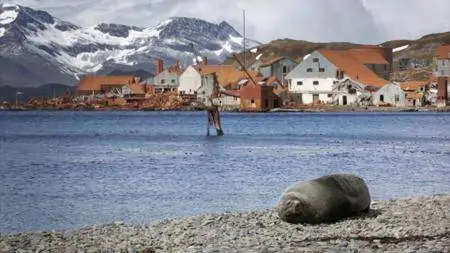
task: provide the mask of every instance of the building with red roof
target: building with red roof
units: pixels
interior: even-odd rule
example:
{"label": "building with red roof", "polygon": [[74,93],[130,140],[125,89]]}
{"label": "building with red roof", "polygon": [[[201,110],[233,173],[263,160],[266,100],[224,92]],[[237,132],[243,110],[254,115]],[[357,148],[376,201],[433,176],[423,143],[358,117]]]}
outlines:
{"label": "building with red roof", "polygon": [[[354,103],[358,103],[358,97],[363,93],[370,93],[390,83],[387,79],[390,75],[392,63],[392,54],[391,49],[378,47],[366,46],[347,50],[340,50],[320,49],[315,51],[285,77],[289,82],[289,89],[295,102],[303,104],[336,103],[343,105]],[[346,84],[339,85],[344,81]]]}

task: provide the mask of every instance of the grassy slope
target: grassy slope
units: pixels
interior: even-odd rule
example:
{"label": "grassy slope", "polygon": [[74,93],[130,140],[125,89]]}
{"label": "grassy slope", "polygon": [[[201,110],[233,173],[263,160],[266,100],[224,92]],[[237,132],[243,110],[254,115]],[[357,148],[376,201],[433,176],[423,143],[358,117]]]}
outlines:
{"label": "grassy slope", "polygon": [[[280,56],[287,56],[299,61],[306,55],[319,48],[342,49],[357,46],[357,44],[343,42],[321,43],[311,42],[299,40],[281,39],[269,42],[258,47],[258,53],[252,53],[247,51],[246,56],[246,63],[252,62],[258,54],[263,53],[262,59],[264,60]],[[434,55],[434,51],[440,44],[450,44],[450,32],[440,33],[427,35],[417,40],[395,40],[382,43],[383,46],[395,48],[407,45],[411,45],[406,49],[394,54],[394,62],[403,57],[422,59],[431,61]],[[233,58],[229,57],[224,63],[229,64],[237,64]],[[243,52],[237,55],[242,62],[243,58]]]}

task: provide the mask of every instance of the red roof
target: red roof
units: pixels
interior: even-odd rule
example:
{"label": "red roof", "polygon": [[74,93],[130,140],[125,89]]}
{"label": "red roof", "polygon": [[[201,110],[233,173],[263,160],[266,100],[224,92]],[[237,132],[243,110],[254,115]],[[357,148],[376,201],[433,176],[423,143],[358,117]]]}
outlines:
{"label": "red roof", "polygon": [[429,83],[426,81],[409,81],[405,82],[401,82],[400,84],[400,86],[403,90],[410,91],[416,91],[421,87],[423,87],[427,85]]}
{"label": "red roof", "polygon": [[103,85],[108,86],[123,86],[129,84],[135,83],[135,80],[133,76],[100,76],[88,75],[83,77],[80,81],[77,86],[77,90],[80,91],[99,91],[101,90]]}
{"label": "red roof", "polygon": [[340,70],[344,71],[347,76],[356,81],[364,84],[364,85],[380,87],[390,82],[383,79],[376,74],[368,68],[365,65],[360,59],[354,57],[355,52],[343,51],[337,51],[326,49],[320,49],[319,52],[331,62]]}
{"label": "red roof", "polygon": [[264,62],[260,65],[261,67],[266,66],[272,65],[273,64],[281,60],[287,58],[284,56],[279,57],[273,58]]}
{"label": "red roof", "polygon": [[347,50],[347,51],[352,57],[356,59],[360,62],[366,64],[389,64],[389,63],[384,57],[383,52],[384,48],[366,48],[362,47],[360,48],[356,48]]}
{"label": "red roof", "polygon": [[130,88],[131,92],[131,94],[138,95],[144,95],[145,93],[143,88],[140,84],[134,83],[129,84],[125,85]]}

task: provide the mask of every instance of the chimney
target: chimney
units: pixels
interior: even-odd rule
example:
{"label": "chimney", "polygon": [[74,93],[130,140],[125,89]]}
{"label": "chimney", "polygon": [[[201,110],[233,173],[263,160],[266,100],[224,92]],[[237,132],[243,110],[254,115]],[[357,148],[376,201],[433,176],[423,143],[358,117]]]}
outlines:
{"label": "chimney", "polygon": [[203,65],[206,65],[204,66],[208,65],[208,58],[205,56],[203,56],[202,58],[203,62],[202,60]]}
{"label": "chimney", "polygon": [[181,68],[180,61],[178,58],[176,61],[175,70],[177,71],[181,71]]}
{"label": "chimney", "polygon": [[164,63],[162,59],[158,58],[158,60],[157,58],[155,62],[156,68],[156,75],[157,75],[164,71]]}

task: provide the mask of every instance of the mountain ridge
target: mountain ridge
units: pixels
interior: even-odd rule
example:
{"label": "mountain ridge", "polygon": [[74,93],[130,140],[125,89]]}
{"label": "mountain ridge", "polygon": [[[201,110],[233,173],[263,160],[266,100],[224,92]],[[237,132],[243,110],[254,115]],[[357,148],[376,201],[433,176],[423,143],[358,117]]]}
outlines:
{"label": "mountain ridge", "polygon": [[[19,5],[7,4],[0,4],[0,86],[35,87],[48,83],[74,85],[81,75],[89,74],[128,73],[154,73],[155,69],[154,62],[155,58],[161,58],[168,64],[173,64],[178,58],[184,66],[193,63],[194,50],[207,57],[211,63],[237,64],[230,54],[235,53],[243,61],[243,36],[225,21],[216,24],[196,18],[178,17],[171,17],[152,27],[142,27],[111,23],[101,23],[93,26],[83,27],[59,19],[46,12]],[[349,42],[311,42],[303,40],[279,39],[263,44],[247,38],[246,63],[252,62],[260,53],[263,61],[274,57],[287,56],[299,61],[306,55],[319,48],[344,49],[363,45]],[[406,47],[394,53],[394,63],[398,64],[399,59],[404,58],[416,59],[429,67],[435,49],[439,44],[450,43],[450,32],[425,35],[415,40],[390,40],[377,45],[397,48]],[[256,49],[256,53],[249,52]]]}
{"label": "mountain ridge", "polygon": [[[221,62],[226,56],[243,49],[243,38],[230,24],[225,21],[216,24],[196,18],[172,17],[152,27],[142,27],[103,23],[93,26],[81,27],[54,17],[46,12],[19,5],[7,4],[0,4],[0,56],[5,60],[0,63],[0,68],[7,69],[18,68],[28,70],[21,80],[6,73],[0,73],[0,85],[25,86],[37,86],[43,83],[49,83],[74,84],[81,75],[93,73],[103,73],[112,71],[116,69],[136,70],[145,66],[145,71],[154,72],[154,58],[163,58],[169,65],[179,59],[182,63],[191,64],[194,58],[192,44],[199,53],[208,57],[211,62]],[[249,46],[258,45],[257,41],[249,40]],[[46,73],[44,78],[39,73]]]}

